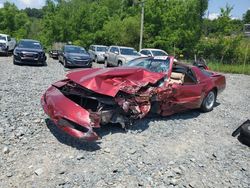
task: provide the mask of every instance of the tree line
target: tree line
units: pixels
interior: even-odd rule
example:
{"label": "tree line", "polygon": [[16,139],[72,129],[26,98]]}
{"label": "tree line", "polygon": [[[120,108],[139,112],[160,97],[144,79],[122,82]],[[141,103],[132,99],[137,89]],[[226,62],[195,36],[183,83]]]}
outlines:
{"label": "tree line", "polygon": [[[13,4],[5,2],[4,7],[0,9],[0,33],[7,33],[18,39],[25,38],[30,38],[40,40],[49,49],[54,42],[69,42],[86,47],[92,44],[119,45],[131,46],[138,49],[139,41],[141,4],[140,0],[53,0],[47,0],[45,6],[40,9],[28,8],[20,10]],[[195,54],[202,57],[217,60],[226,63],[245,62],[246,48],[249,42],[243,35],[243,27],[244,23],[250,23],[250,9],[246,12],[242,20],[231,19],[230,14],[233,8],[228,5],[222,8],[219,17],[213,20],[208,19],[206,13],[208,6],[208,0],[146,0],[144,4],[145,8],[145,13],[143,47],[158,48],[165,50],[170,54],[177,55],[183,54],[185,58],[193,58]],[[249,63],[250,57],[247,60]]]}

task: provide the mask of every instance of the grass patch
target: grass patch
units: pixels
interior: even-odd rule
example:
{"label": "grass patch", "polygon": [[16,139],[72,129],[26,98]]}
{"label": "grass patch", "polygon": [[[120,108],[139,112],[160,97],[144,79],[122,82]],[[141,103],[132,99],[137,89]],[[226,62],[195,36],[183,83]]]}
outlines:
{"label": "grass patch", "polygon": [[247,65],[241,64],[224,64],[216,62],[208,62],[208,65],[209,69],[210,69],[217,72],[231,73],[240,74],[245,74],[250,75],[250,64],[245,64]]}

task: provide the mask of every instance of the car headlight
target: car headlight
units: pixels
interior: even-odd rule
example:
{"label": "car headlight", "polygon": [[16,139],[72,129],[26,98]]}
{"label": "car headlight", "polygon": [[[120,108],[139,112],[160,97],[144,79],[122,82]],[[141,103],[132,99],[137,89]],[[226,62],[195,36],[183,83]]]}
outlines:
{"label": "car headlight", "polygon": [[22,51],[14,50],[14,54],[15,56],[19,56],[21,52]]}
{"label": "car headlight", "polygon": [[2,48],[6,48],[6,43],[2,43]]}
{"label": "car headlight", "polygon": [[70,56],[66,56],[66,59],[72,61],[74,59]]}

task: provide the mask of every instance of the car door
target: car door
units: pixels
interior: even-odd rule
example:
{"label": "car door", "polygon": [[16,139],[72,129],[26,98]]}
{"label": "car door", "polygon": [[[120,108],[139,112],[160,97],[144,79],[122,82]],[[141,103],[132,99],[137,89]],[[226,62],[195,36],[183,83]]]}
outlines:
{"label": "car door", "polygon": [[115,65],[114,64],[115,53],[117,49],[116,47],[111,47],[110,52],[108,57],[108,61],[111,65]]}
{"label": "car door", "polygon": [[199,83],[201,82],[197,81],[196,77],[191,69],[187,69],[189,70],[185,73],[184,79],[184,83],[182,84],[173,83],[172,87],[173,91],[173,96],[175,100],[176,107],[181,111],[183,110],[199,108],[201,104],[205,94],[204,86],[205,87],[204,83]]}
{"label": "car door", "polygon": [[92,60],[94,59],[94,49],[95,47],[91,45],[89,48],[88,53],[89,53]]}
{"label": "car door", "polygon": [[7,36],[7,40],[9,48],[9,50],[15,49],[14,48],[14,41],[12,41],[10,36]]}
{"label": "car door", "polygon": [[63,59],[65,47],[63,47],[59,54],[59,58],[62,63],[64,59],[64,57]]}
{"label": "car door", "polygon": [[120,53],[120,49],[117,47],[116,46],[113,58],[113,62],[114,64],[112,65],[117,66],[118,66],[118,60]]}
{"label": "car door", "polygon": [[[171,58],[170,66],[169,70],[167,74],[167,79],[158,90],[157,96],[159,103],[157,107],[156,108],[158,112],[159,113],[164,116],[170,115],[179,112],[189,109],[192,109],[199,108],[201,104],[205,94],[205,84],[198,81],[194,72],[191,68],[188,67],[178,68],[179,69],[173,68],[174,60],[174,58]],[[172,73],[182,74],[182,80],[179,81],[181,82],[173,82],[171,81],[172,75]],[[174,69],[174,72],[172,72],[172,69]],[[182,71],[179,70],[184,70]]]}

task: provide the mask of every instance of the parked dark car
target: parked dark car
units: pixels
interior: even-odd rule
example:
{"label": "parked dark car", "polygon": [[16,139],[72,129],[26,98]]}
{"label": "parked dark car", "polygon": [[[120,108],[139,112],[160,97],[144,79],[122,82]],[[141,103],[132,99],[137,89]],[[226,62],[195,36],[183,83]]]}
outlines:
{"label": "parked dark car", "polygon": [[49,57],[53,58],[54,59],[58,59],[58,54],[59,56],[58,51],[59,50],[50,50],[49,53]]}
{"label": "parked dark car", "polygon": [[16,64],[25,64],[42,65],[46,65],[46,57],[45,52],[40,42],[35,40],[25,39],[21,39],[18,44],[14,50],[13,63]]}
{"label": "parked dark car", "polygon": [[58,58],[60,63],[61,63],[65,66],[63,67],[92,67],[92,60],[90,56],[86,50],[83,47],[71,45],[65,45],[63,48],[63,49],[59,54]]}

